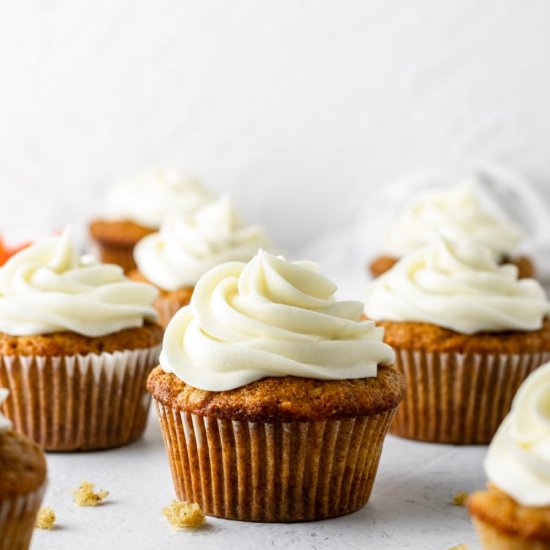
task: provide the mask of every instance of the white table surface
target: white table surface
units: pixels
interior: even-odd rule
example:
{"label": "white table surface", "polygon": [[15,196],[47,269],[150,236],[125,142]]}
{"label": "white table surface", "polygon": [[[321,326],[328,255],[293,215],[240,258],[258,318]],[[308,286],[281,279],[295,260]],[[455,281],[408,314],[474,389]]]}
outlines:
{"label": "white table surface", "polygon": [[[100,452],[76,454],[49,454],[49,485],[44,504],[53,507],[57,515],[57,525],[53,531],[36,530],[31,548],[35,550],[172,549],[188,548],[240,550],[249,548],[302,549],[422,549],[445,550],[464,542],[473,550],[479,547],[465,507],[452,505],[452,497],[458,491],[471,491],[484,486],[485,480],[482,463],[487,447],[462,447],[417,443],[389,436],[386,440],[379,470],[370,502],[361,510],[349,516],[317,522],[294,524],[258,524],[208,518],[206,526],[198,530],[173,531],[160,510],[175,497],[157,419],[152,415],[145,436],[141,441],[121,449]],[[83,479],[95,482],[97,489],[105,488],[112,493],[104,505],[94,508],[79,508],[73,504],[70,491]]]}

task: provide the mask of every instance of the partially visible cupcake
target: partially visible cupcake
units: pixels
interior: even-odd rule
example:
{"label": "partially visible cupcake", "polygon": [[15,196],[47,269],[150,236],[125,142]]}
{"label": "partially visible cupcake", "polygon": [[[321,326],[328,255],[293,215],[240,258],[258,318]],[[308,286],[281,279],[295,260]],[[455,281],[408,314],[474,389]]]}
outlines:
{"label": "partially visible cupcake", "polygon": [[362,303],[335,301],[335,285],[319,273],[316,265],[309,262],[291,263],[262,251],[250,263],[232,262],[219,265],[200,277],[189,305],[178,311],[165,331],[161,364],[149,377],[148,387],[155,399],[178,499],[197,502],[205,513],[225,518],[250,521],[279,522],[316,520],[350,513],[364,506],[370,495],[387,429],[405,390],[402,376],[391,366],[395,357],[391,348],[383,342],[383,330],[362,319]]}
{"label": "partially visible cupcake", "polygon": [[473,241],[488,246],[497,264],[513,263],[519,268],[519,278],[529,278],[534,276],[535,272],[533,263],[529,257],[518,255],[517,249],[523,237],[521,229],[511,221],[497,215],[490,211],[480,198],[476,180],[471,177],[457,185],[420,194],[409,206],[386,234],[384,245],[384,254],[374,259],[370,265],[370,273],[376,277],[387,271],[402,257],[430,243],[436,233],[454,242]]}
{"label": "partially visible cupcake", "polygon": [[[26,550],[29,546],[33,531],[36,517],[42,500],[46,485],[46,462],[44,454],[37,444],[23,436],[13,431],[11,422],[0,413],[0,550]],[[6,399],[9,393],[5,388],[0,388],[0,407]]]}
{"label": "partially visible cupcake", "polygon": [[248,261],[256,254],[259,248],[268,246],[263,229],[255,225],[246,225],[240,220],[228,198],[225,197],[207,204],[189,215],[169,215],[162,224],[160,232],[148,236],[141,240],[135,248],[134,255],[138,270],[128,274],[132,279],[149,282],[159,288],[159,295],[155,302],[160,324],[165,327],[173,316],[180,308],[189,303],[193,288],[199,278],[210,269],[221,263],[229,261]]}
{"label": "partially visible cupcake", "polygon": [[391,269],[367,286],[365,314],[385,328],[386,340],[397,351],[396,365],[407,378],[408,396],[398,410],[391,431],[398,435],[419,440],[461,444],[488,443],[510,408],[513,396],[526,376],[550,358],[550,322],[547,318],[550,306],[543,289],[535,279],[518,279],[517,267],[513,265],[497,265],[490,250],[474,242],[454,243],[440,237],[431,244],[406,256]]}
{"label": "partially visible cupcake", "polygon": [[98,263],[89,256],[81,257],[71,242],[69,232],[34,244],[13,256],[0,270],[0,385],[10,389],[11,397],[3,406],[3,413],[13,421],[16,430],[32,438],[47,450],[86,450],[119,446],[137,439],[144,430],[150,399],[145,387],[146,378],[158,359],[163,330],[155,322],[157,316],[152,304],[158,292],[152,286],[127,280],[119,266]]}
{"label": "partially visible cupcake", "polygon": [[501,425],[490,446],[485,462],[485,469],[489,482],[487,491],[474,493],[468,500],[469,511],[485,550],[550,550],[550,364],[546,364],[528,377],[517,393],[510,413]]}
{"label": "partially visible cupcake", "polygon": [[106,198],[106,207],[104,216],[92,221],[90,225],[90,232],[93,239],[97,243],[102,261],[106,263],[114,263],[120,265],[126,272],[136,267],[133,256],[134,247],[140,239],[158,230],[166,214],[171,211],[189,213],[215,198],[214,194],[195,178],[181,171],[172,169],[159,169],[120,183],[112,188]]}

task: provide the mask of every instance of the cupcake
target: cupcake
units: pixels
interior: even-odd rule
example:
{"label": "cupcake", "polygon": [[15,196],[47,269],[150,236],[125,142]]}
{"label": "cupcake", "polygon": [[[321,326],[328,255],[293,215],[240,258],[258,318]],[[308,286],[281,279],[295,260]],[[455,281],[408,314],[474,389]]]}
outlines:
{"label": "cupcake", "polygon": [[156,404],[177,495],[180,500],[197,502],[205,513],[224,518],[249,521],[280,522],[316,520],[350,513],[364,506],[370,495],[387,429],[404,394],[404,378],[392,367],[394,352],[383,340],[383,330],[363,319],[361,302],[339,302],[334,299],[335,285],[320,274],[316,265],[309,262],[292,263],[261,250],[249,263],[231,262],[214,267],[198,280],[190,305],[179,310],[166,329],[160,363],[150,376],[147,384]]}
{"label": "cupcake", "polygon": [[546,318],[550,308],[543,289],[535,279],[518,279],[518,268],[513,265],[497,265],[490,250],[476,242],[453,243],[441,237],[428,246],[407,255],[390,270],[367,286],[365,313],[385,328],[386,341],[396,349],[396,364],[407,379],[407,398],[397,412],[391,431],[398,435],[418,440],[462,444],[488,443],[510,408],[513,396],[526,376],[550,358],[550,322]]}
{"label": "cupcake", "polygon": [[498,430],[489,448],[485,463],[485,469],[489,482],[487,491],[475,492],[468,500],[468,509],[485,550],[550,550],[550,364],[546,364],[530,375],[520,388],[514,399],[511,411]]}
{"label": "cupcake", "polygon": [[90,233],[97,245],[103,262],[119,264],[126,272],[136,267],[133,256],[133,248],[140,239],[158,230],[167,212],[172,211],[189,213],[213,199],[214,195],[196,179],[180,171],[163,169],[153,171],[114,186],[107,196],[105,216],[92,221],[90,225]]}
{"label": "cupcake", "polygon": [[157,362],[162,338],[162,328],[155,323],[156,313],[152,305],[157,293],[152,286],[127,280],[119,266],[98,263],[89,256],[79,257],[67,230],[63,235],[50,238],[35,244],[13,256],[0,270],[0,386],[10,388],[11,398],[3,407],[3,413],[12,420],[16,430],[36,441],[47,450],[63,451],[107,448],[126,444],[140,437],[144,429],[150,400],[146,391],[146,378]]}
{"label": "cupcake", "polygon": [[[36,443],[13,431],[11,422],[0,413],[0,550],[26,550],[29,546],[33,531],[36,517],[42,500],[46,485],[46,462],[44,454]],[[7,389],[0,388],[0,407],[8,395]]]}
{"label": "cupcake", "polygon": [[267,244],[263,229],[258,226],[248,226],[242,223],[227,198],[222,198],[204,206],[190,215],[169,215],[162,224],[160,232],[145,237],[135,248],[134,255],[138,270],[130,273],[130,278],[148,282],[156,286],[159,291],[159,296],[155,302],[160,324],[165,327],[173,316],[180,308],[189,303],[194,285],[205,272],[219,264],[229,261],[248,261],[255,255],[259,248]]}
{"label": "cupcake", "polygon": [[384,246],[384,254],[374,259],[369,267],[372,275],[376,277],[387,271],[402,257],[428,244],[436,233],[452,241],[459,242],[472,240],[486,246],[490,249],[494,259],[499,263],[513,263],[517,265],[520,278],[533,277],[535,272],[533,263],[528,257],[517,254],[517,249],[523,237],[522,231],[512,222],[493,214],[483,203],[479,195],[476,179],[471,178],[454,186],[421,194],[405,211],[386,235]]}

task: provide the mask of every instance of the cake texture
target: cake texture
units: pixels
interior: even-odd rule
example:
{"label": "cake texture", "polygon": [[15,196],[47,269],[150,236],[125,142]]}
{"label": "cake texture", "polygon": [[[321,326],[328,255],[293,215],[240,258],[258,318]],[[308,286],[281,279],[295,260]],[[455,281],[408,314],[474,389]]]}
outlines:
{"label": "cake texture", "polygon": [[[90,450],[124,445],[138,438],[144,430],[150,400],[145,388],[146,378],[158,360],[163,329],[154,322],[156,314],[151,304],[156,296],[155,288],[125,279],[119,266],[95,263],[91,258],[80,258],[72,244],[68,232],[31,246],[11,258],[0,270],[0,385],[11,389],[11,398],[3,407],[3,411],[13,422],[15,429],[51,451]],[[27,282],[22,293],[19,279],[21,272],[26,274]]]}
{"label": "cake texture", "polygon": [[[213,268],[198,281],[190,305],[177,312],[166,330],[160,367],[152,372],[147,383],[157,407],[177,496],[182,501],[197,502],[206,514],[237,520],[273,522],[309,521],[351,513],[367,503],[373,485],[385,437],[396,408],[406,392],[402,376],[392,367],[393,351],[382,340],[382,332],[370,321],[361,320],[362,304],[355,302],[335,302],[333,283],[321,276],[314,265],[304,262],[291,263],[262,251],[248,264],[233,262]],[[211,295],[223,293],[225,305],[211,301]]]}
{"label": "cake texture", "polygon": [[518,280],[516,267],[510,265],[498,266],[487,249],[475,243],[457,244],[440,238],[431,245],[404,258],[391,270],[371,284],[367,291],[366,314],[384,327],[386,341],[396,350],[396,364],[407,380],[407,398],[399,409],[391,429],[392,433],[417,440],[461,444],[477,444],[488,443],[510,408],[515,393],[524,379],[534,370],[550,359],[550,323],[546,318],[549,306],[543,288],[533,279]]}

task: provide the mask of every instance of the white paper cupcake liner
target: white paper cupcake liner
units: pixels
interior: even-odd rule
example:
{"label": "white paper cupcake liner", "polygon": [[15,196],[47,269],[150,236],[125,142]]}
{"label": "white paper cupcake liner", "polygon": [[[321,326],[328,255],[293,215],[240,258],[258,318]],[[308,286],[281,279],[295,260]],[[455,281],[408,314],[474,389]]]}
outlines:
{"label": "white paper cupcake liner", "polygon": [[406,378],[408,395],[398,408],[394,421],[390,429],[391,433],[408,438],[425,441],[460,444],[486,444],[490,442],[498,427],[511,408],[513,398],[520,385],[530,373],[550,359],[550,352],[510,354],[440,353],[397,349],[396,365]]}
{"label": "white paper cupcake liner", "polygon": [[28,436],[47,450],[58,451],[102,449],[126,444],[140,437],[145,427],[150,401],[149,395],[146,391],[146,378],[159,361],[160,345],[149,348],[120,351],[109,353],[63,356],[59,357],[8,355],[0,356],[0,386],[10,389],[10,398],[4,405],[2,411],[14,423],[14,429]]}

